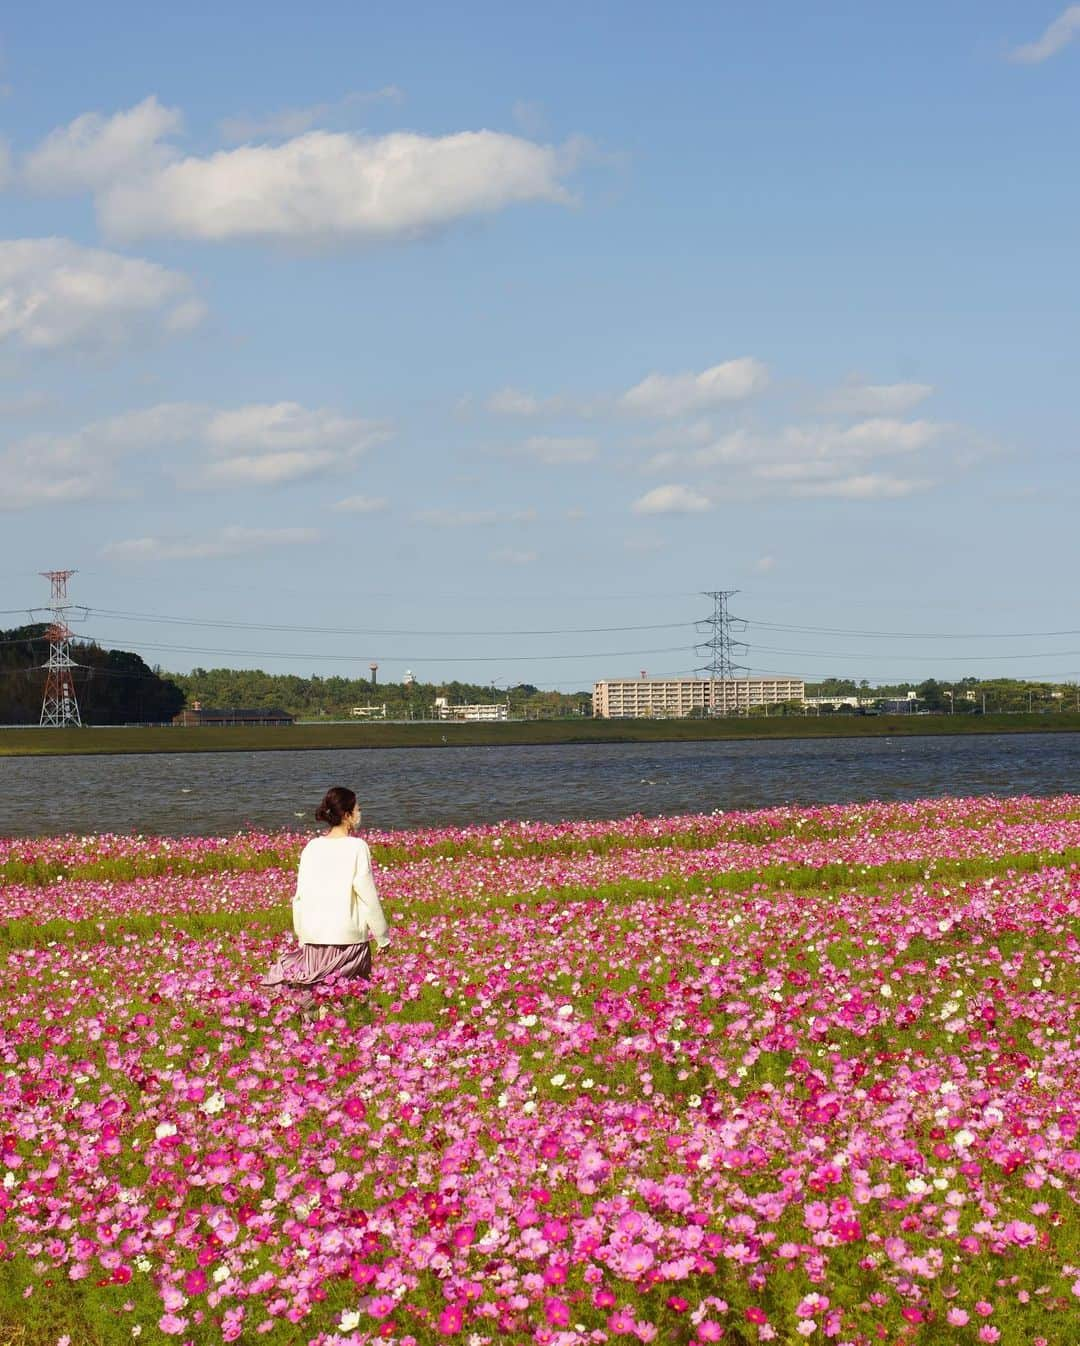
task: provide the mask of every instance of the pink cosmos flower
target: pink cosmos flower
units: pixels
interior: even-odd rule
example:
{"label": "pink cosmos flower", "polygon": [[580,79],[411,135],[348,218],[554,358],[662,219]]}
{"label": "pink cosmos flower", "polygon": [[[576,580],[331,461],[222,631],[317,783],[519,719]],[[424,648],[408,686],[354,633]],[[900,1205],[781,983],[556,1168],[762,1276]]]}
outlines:
{"label": "pink cosmos flower", "polygon": [[463,1321],[463,1313],[461,1308],[456,1305],[446,1306],[441,1312],[437,1322],[437,1329],[443,1335],[454,1335],[462,1331]]}
{"label": "pink cosmos flower", "polygon": [[620,1271],[627,1277],[636,1278],[649,1269],[654,1263],[654,1254],[648,1246],[639,1243],[632,1245],[624,1251],[620,1260]]}
{"label": "pink cosmos flower", "polygon": [[544,1302],[544,1310],[548,1323],[555,1327],[564,1327],[570,1322],[570,1313],[568,1305],[562,1300],[556,1297],[549,1297]]}

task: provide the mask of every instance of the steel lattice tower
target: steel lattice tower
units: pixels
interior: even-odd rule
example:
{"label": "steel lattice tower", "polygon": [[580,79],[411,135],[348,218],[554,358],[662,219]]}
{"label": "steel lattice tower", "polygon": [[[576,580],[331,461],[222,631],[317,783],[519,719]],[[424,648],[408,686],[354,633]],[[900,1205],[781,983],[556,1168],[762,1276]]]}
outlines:
{"label": "steel lattice tower", "polygon": [[[711,683],[710,696],[713,713],[724,715],[728,709],[727,685],[735,681],[737,673],[748,671],[746,667],[735,662],[737,653],[747,649],[745,642],[735,640],[732,633],[736,629],[744,629],[745,621],[731,617],[727,601],[739,591],[727,591],[706,591],[704,596],[713,599],[714,609],[712,615],[697,623],[698,629],[707,632],[707,638],[695,646],[696,650],[708,658],[709,662],[695,671],[709,675]],[[718,683],[721,697],[718,701]]]}
{"label": "steel lattice tower", "polygon": [[75,690],[72,669],[76,666],[70,657],[70,643],[72,634],[67,624],[67,617],[71,606],[67,600],[67,580],[76,572],[72,570],[60,570],[40,573],[51,582],[51,604],[52,620],[45,633],[50,643],[46,666],[47,674],[39,725],[55,727],[82,726]]}

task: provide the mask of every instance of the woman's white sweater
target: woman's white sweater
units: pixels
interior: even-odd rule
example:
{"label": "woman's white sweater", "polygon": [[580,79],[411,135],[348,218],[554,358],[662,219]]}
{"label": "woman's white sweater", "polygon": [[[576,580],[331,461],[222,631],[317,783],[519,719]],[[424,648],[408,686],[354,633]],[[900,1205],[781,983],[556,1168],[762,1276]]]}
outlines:
{"label": "woman's white sweater", "polygon": [[383,949],[390,943],[389,930],[372,877],[370,853],[365,841],[353,837],[317,837],[308,842],[301,854],[293,906],[294,931],[302,944],[360,944],[373,937]]}

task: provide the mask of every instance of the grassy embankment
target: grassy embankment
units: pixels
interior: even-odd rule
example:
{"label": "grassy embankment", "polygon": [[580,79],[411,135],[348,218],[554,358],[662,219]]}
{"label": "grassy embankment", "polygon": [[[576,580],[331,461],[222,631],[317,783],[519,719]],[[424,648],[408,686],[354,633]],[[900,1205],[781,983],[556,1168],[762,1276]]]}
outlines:
{"label": "grassy embankment", "polygon": [[1080,714],[1071,711],[1044,714],[885,716],[842,715],[709,720],[575,720],[512,722],[504,724],[456,723],[331,724],[301,723],[286,727],[167,728],[156,727],[57,729],[0,729],[0,756],[343,749],[460,746],[496,746],[670,742],[804,738],[869,737],[1016,732],[1080,732]]}

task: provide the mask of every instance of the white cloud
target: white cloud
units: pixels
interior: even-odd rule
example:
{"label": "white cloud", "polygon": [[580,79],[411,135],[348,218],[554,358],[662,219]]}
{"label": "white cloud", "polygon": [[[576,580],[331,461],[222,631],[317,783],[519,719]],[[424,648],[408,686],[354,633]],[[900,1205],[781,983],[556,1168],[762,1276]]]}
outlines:
{"label": "white cloud", "polygon": [[294,402],[255,404],[210,414],[201,437],[210,460],[204,463],[188,484],[202,486],[250,484],[276,485],[334,470],[348,464],[389,435],[385,424],[346,417],[325,409],[308,409]]}
{"label": "white cloud", "polygon": [[1017,47],[1010,54],[1010,59],[1014,62],[1024,64],[1038,64],[1050,58],[1067,46],[1080,31],[1080,4],[1074,4],[1067,7],[1045,30],[1039,39],[1034,42]]}
{"label": "white cloud", "polygon": [[792,488],[792,494],[808,497],[829,497],[857,500],[898,499],[927,489],[935,483],[925,479],[904,479],[882,474],[864,474],[830,481],[801,483]]}
{"label": "white cloud", "polygon": [[649,416],[672,417],[696,413],[728,403],[743,400],[764,388],[769,380],[766,365],[750,356],[720,363],[699,373],[684,373],[675,375],[651,374],[624,394],[620,400],[623,408],[633,413]]}
{"label": "white cloud", "polygon": [[940,434],[942,428],[939,424],[925,420],[907,421],[880,417],[865,420],[845,429],[835,437],[835,442],[842,449],[861,454],[871,454],[897,452],[909,452],[926,446]]}
{"label": "white cloud", "polygon": [[14,509],[55,500],[117,495],[116,466],[121,458],[138,456],[141,466],[159,466],[184,487],[196,488],[254,485],[273,486],[322,473],[338,473],[389,432],[381,424],[348,418],[327,410],[307,409],[293,403],[257,404],[227,411],[196,403],[164,403],[102,419],[65,434],[39,434],[16,442],[0,455],[0,470],[7,496],[0,495],[0,504]]}
{"label": "white cloud", "polygon": [[593,461],[598,453],[595,441],[587,437],[532,436],[513,451],[518,455],[531,458],[541,463],[552,466],[582,464]]}
{"label": "white cloud", "polygon": [[6,188],[12,180],[13,174],[11,153],[7,141],[0,136],[0,190]]}
{"label": "white cloud", "polygon": [[728,467],[749,469],[759,476],[777,478],[819,474],[834,464],[901,453],[913,453],[932,444],[947,428],[940,423],[923,420],[907,421],[877,416],[847,426],[819,423],[790,425],[769,433],[752,433],[740,428],[703,447],[686,451],[669,450],[652,456],[645,465],[651,471],[667,471],[679,466],[703,468]]}
{"label": "white cloud", "polygon": [[489,554],[489,559],[495,563],[507,565],[520,566],[531,564],[539,559],[537,552],[516,550],[507,548],[494,551]]}
{"label": "white cloud", "polygon": [[382,428],[373,423],[357,420],[323,409],[311,410],[291,401],[271,404],[253,404],[213,414],[207,427],[206,437],[210,444],[223,452],[305,450],[315,448],[338,448],[346,452],[369,447]]}
{"label": "white cloud", "polygon": [[388,85],[376,90],[351,92],[339,100],[292,108],[286,108],[262,117],[238,117],[224,119],[221,123],[221,132],[224,139],[232,143],[256,140],[286,138],[298,135],[350,108],[383,102],[400,103],[404,97],[398,86]]}
{"label": "white cloud", "polygon": [[111,484],[107,457],[100,453],[90,452],[79,435],[36,434],[20,439],[0,452],[0,479],[4,483],[0,495],[0,510],[15,510],[87,500],[109,493]]}
{"label": "white cloud", "polygon": [[340,458],[334,449],[314,450],[310,449],[231,456],[203,465],[192,484],[202,487],[238,485],[277,485],[315,475],[332,467]]}
{"label": "white cloud", "polygon": [[932,385],[911,382],[875,385],[858,382],[853,382],[829,395],[825,400],[823,409],[829,414],[845,416],[890,416],[901,415],[920,403],[933,394],[934,389]]}
{"label": "white cloud", "polygon": [[118,176],[96,198],[101,222],[109,236],[126,239],[159,236],[215,241],[243,238],[332,243],[372,243],[420,236],[468,216],[497,211],[514,204],[541,201],[569,204],[571,197],[562,180],[573,165],[571,154],[508,134],[483,130],[433,137],[401,131],[378,137],[313,131],[277,145],[245,146],[204,157],[188,157],[130,177]]}
{"label": "white cloud", "polygon": [[634,502],[632,508],[635,513],[644,515],[674,513],[686,514],[702,512],[711,508],[708,498],[691,488],[680,484],[670,484],[655,488]]}
{"label": "white cloud", "polygon": [[353,495],[340,500],[333,505],[334,510],[343,512],[363,514],[380,512],[387,509],[389,502],[385,497],[371,497],[363,495]]}
{"label": "white cloud", "polygon": [[205,311],[201,302],[192,296],[188,278],[155,263],[85,247],[63,238],[0,240],[0,339],[10,337],[31,348],[50,350],[65,346],[96,347],[116,346],[160,332],[173,333],[190,329],[200,321]]}
{"label": "white cloud", "polygon": [[[634,505],[636,512],[657,511],[679,501],[682,490],[699,491],[700,509],[722,497],[749,500],[765,496],[824,497],[857,500],[896,499],[937,485],[927,465],[932,450],[935,467],[945,461],[938,444],[948,434],[950,443],[963,442],[971,435],[961,427],[923,420],[904,420],[888,417],[869,417],[850,425],[823,422],[788,425],[772,431],[737,430],[703,447],[668,451],[653,456],[645,465],[649,471],[692,472],[702,479],[698,487],[659,487]],[[878,463],[902,458],[912,465],[900,474],[875,470]]]}
{"label": "white cloud", "polygon": [[95,112],[81,115],[68,124],[53,131],[23,162],[23,179],[32,190],[48,194],[103,190],[119,180],[152,173],[164,167],[176,152],[161,142],[181,129],[182,117],[178,110],[162,106],[153,95],[131,109],[107,116]]}
{"label": "white cloud", "polygon": [[108,544],[100,553],[106,557],[127,561],[197,560],[231,556],[275,547],[312,544],[319,540],[319,532],[308,528],[252,529],[234,525],[225,527],[212,536],[203,538],[166,538],[146,536]]}
{"label": "white cloud", "polygon": [[162,403],[149,407],[121,413],[89,425],[82,433],[86,440],[118,452],[132,452],[196,442],[202,437],[206,423],[213,414],[213,408],[196,403]]}
{"label": "white cloud", "polygon": [[533,395],[511,387],[507,387],[491,395],[488,399],[486,405],[488,411],[494,414],[512,416],[533,417],[543,413],[545,404]]}

